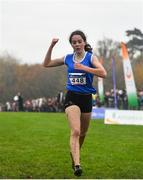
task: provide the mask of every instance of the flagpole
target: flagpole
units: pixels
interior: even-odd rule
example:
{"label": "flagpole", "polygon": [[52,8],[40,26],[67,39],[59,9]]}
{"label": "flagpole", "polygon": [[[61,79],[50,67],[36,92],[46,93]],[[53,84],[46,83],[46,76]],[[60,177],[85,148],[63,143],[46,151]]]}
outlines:
{"label": "flagpole", "polygon": [[115,61],[113,56],[112,58],[112,73],[113,85],[114,99],[114,108],[117,109],[117,100],[116,87],[116,83],[115,70]]}

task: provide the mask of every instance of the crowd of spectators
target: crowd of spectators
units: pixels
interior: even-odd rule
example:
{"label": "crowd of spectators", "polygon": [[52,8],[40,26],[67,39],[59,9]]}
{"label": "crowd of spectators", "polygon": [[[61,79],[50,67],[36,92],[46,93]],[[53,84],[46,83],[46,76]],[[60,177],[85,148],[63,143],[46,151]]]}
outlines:
{"label": "crowd of spectators", "polygon": [[12,111],[17,112],[21,111],[30,112],[63,112],[64,110],[64,95],[62,91],[60,91],[56,97],[51,97],[45,98],[47,97],[42,97],[34,99],[26,99],[24,102],[24,99],[20,93],[16,93],[18,94],[14,96],[12,101],[10,102],[8,101],[4,104],[0,103],[0,111]]}
{"label": "crowd of spectators", "polygon": [[102,106],[106,108],[114,108],[126,110],[131,109],[143,110],[143,90],[139,90],[137,93],[137,102],[138,106],[136,107],[130,107],[128,103],[128,99],[127,95],[126,90],[116,90],[116,91],[115,93],[113,89],[109,90],[111,91],[106,91],[104,95],[104,99],[103,102],[101,102],[99,97],[100,96],[96,95],[96,99],[94,103],[95,106],[100,107]]}
{"label": "crowd of spectators", "polygon": [[[51,97],[45,98],[47,97],[42,97],[35,99],[26,99],[25,101],[20,93],[17,93],[17,95],[13,97],[13,98],[12,102],[7,102],[4,104],[0,103],[0,111],[12,111],[17,112],[21,111],[30,112],[63,112],[64,110],[64,101],[65,97],[63,92],[61,90],[55,97]],[[100,99],[98,94],[97,93],[94,97],[93,95],[93,106],[97,107],[114,108],[123,109],[125,110],[130,109],[128,102],[127,94],[125,90],[116,90],[116,97],[115,96],[115,92],[111,89],[110,91],[106,91],[104,95],[104,99],[102,102]],[[141,90],[137,92],[138,98],[138,107],[135,109],[139,110],[143,110],[143,90]],[[115,99],[115,97],[116,98],[116,102]]]}

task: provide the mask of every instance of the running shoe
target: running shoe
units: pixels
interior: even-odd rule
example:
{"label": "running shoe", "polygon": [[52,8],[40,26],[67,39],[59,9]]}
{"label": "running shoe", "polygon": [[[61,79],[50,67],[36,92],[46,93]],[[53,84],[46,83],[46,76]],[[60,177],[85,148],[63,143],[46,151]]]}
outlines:
{"label": "running shoe", "polygon": [[77,176],[81,176],[82,172],[82,167],[81,169],[80,165],[76,165],[75,167],[74,165],[74,175]]}

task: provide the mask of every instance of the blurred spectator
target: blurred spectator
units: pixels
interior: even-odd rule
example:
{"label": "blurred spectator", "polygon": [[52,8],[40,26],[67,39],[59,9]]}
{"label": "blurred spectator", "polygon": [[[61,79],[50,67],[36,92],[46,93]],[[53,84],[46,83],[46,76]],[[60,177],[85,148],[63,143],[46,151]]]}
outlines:
{"label": "blurred spectator", "polygon": [[58,111],[61,112],[64,110],[64,93],[61,91],[60,91],[57,96],[57,97]]}
{"label": "blurred spectator", "polygon": [[17,97],[18,95],[18,111],[23,111],[24,110],[23,107],[23,97],[22,97],[20,92],[19,91]]}
{"label": "blurred spectator", "polygon": [[143,110],[143,91],[139,91],[138,95],[139,107],[140,110]]}
{"label": "blurred spectator", "polygon": [[96,98],[97,94],[92,94],[92,105],[93,107],[96,106]]}
{"label": "blurred spectator", "polygon": [[13,110],[16,111],[23,111],[24,110],[23,107],[23,99],[20,92],[18,92],[17,95],[15,95],[13,99],[15,103],[13,103]]}
{"label": "blurred spectator", "polygon": [[6,111],[12,111],[11,103],[10,102],[6,102]]}

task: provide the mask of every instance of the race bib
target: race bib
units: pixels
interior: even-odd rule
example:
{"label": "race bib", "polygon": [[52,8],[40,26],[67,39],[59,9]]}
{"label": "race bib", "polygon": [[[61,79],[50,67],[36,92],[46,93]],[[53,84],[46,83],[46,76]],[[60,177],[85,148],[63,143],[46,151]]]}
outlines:
{"label": "race bib", "polygon": [[85,85],[86,83],[86,78],[85,73],[69,73],[69,79],[72,85]]}

